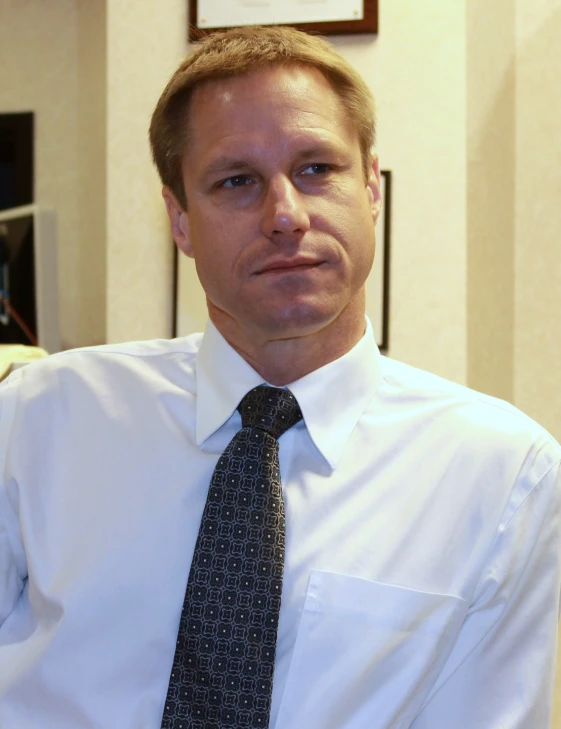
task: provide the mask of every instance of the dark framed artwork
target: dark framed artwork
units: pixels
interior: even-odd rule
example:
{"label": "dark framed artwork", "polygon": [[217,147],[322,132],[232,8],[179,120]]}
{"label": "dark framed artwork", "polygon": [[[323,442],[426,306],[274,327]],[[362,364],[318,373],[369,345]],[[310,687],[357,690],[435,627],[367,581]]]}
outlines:
{"label": "dark framed artwork", "polygon": [[320,2],[304,2],[297,0],[226,0],[188,0],[188,37],[191,42],[217,30],[246,25],[267,25],[272,24],[289,25],[305,31],[326,35],[365,33],[378,33],[378,0],[324,0]]}
{"label": "dark framed artwork", "polygon": [[[366,309],[373,326],[378,347],[384,352],[388,350],[389,342],[390,237],[391,231],[391,188],[392,176],[390,171],[384,170],[381,174],[381,188],[383,199],[382,210],[376,225],[376,252],[374,265],[366,283]],[[205,296],[197,276],[193,261],[178,252],[177,246],[174,246],[173,285],[172,337],[185,336],[194,332],[203,331],[207,321],[207,312]]]}

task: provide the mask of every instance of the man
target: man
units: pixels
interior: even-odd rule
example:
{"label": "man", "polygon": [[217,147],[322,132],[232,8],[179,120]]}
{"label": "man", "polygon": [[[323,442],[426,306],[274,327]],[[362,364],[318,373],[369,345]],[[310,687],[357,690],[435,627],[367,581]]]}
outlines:
{"label": "man", "polygon": [[[2,385],[0,521],[0,725],[4,729],[156,729],[160,727],[275,727],[279,729],[547,729],[550,713],[559,594],[561,449],[546,432],[512,406],[379,356],[364,309],[364,284],[372,262],[380,196],[371,99],[363,81],[325,42],[288,29],[248,29],[210,36],[175,73],[154,112],[150,137],[173,234],[182,251],[193,258],[207,297],[210,321],[204,334],[173,341],[115,345],[59,354],[19,371]],[[291,421],[271,433],[249,410],[271,395]],[[254,574],[253,549],[263,550],[258,564],[268,577]],[[273,633],[273,646],[260,639]]]}

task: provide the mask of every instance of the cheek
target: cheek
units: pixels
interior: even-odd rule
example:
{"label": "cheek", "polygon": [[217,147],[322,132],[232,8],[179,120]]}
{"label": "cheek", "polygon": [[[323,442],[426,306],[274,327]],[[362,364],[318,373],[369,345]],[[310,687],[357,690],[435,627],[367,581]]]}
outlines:
{"label": "cheek", "polygon": [[365,281],[369,274],[373,264],[375,251],[375,242],[374,223],[371,215],[369,209],[355,210],[355,218],[346,221],[347,224],[343,233],[353,277],[357,281],[361,283]]}
{"label": "cheek", "polygon": [[217,249],[210,240],[205,241],[200,241],[195,250],[195,261],[198,273],[203,285],[214,283],[219,283],[224,276],[224,272],[226,267],[226,258],[223,252]]}
{"label": "cheek", "polygon": [[194,259],[198,276],[202,286],[209,297],[218,304],[218,299],[225,299],[235,288],[236,256],[230,241],[225,232],[215,228],[206,228],[204,235],[197,236],[194,242]]}

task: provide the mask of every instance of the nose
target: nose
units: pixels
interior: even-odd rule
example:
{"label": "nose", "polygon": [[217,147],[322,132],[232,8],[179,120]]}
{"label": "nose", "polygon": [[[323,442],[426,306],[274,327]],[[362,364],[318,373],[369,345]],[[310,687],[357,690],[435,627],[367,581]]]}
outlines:
{"label": "nose", "polygon": [[305,206],[305,199],[289,178],[280,175],[269,183],[263,209],[262,231],[265,236],[274,242],[282,242],[298,240],[309,230],[310,226],[309,216]]}

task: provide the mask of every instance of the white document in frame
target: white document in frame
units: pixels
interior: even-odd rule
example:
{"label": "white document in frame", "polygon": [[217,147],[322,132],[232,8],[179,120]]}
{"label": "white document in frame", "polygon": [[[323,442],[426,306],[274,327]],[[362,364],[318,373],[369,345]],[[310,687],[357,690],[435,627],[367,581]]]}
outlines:
{"label": "white document in frame", "polygon": [[199,28],[211,28],[250,25],[288,24],[360,20],[364,19],[364,0],[230,0],[226,3],[222,0],[198,0],[197,13],[197,23]]}

